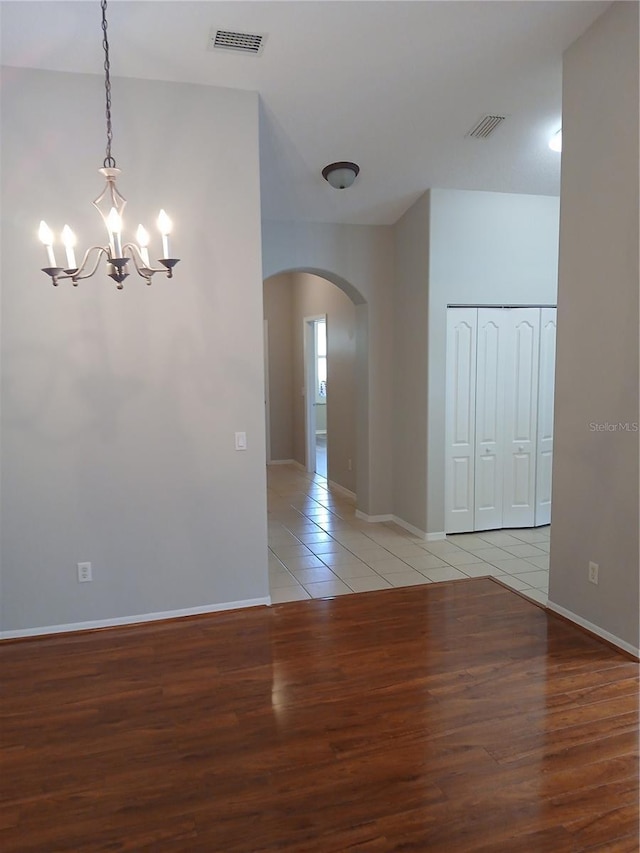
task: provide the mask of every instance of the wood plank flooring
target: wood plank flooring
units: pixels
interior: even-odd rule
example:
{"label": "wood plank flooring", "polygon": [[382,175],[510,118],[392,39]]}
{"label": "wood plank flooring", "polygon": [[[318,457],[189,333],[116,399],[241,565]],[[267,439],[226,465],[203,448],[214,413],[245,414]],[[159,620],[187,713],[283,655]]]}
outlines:
{"label": "wood plank flooring", "polygon": [[0,644],[0,849],[5,853],[52,853],[60,851],[187,851],[191,853],[440,851],[569,852],[638,853],[638,664],[487,578],[315,600],[119,629]]}

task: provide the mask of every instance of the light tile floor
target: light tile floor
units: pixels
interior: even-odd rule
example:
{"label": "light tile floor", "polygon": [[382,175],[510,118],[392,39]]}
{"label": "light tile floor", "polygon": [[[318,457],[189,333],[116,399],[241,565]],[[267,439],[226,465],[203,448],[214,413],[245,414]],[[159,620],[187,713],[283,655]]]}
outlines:
{"label": "light tile floor", "polygon": [[326,479],[306,473],[295,464],[269,466],[267,470],[268,492],[269,570],[271,599],[273,603],[348,594],[365,591],[490,575],[539,603],[546,604],[548,588],[549,527],[449,535],[442,541],[426,542],[393,523],[369,523],[356,518],[354,500],[329,488]]}

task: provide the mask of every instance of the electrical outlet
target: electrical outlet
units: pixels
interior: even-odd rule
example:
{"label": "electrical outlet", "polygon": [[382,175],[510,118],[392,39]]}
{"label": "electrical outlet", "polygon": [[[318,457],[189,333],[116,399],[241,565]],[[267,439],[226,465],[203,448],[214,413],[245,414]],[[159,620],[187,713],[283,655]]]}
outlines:
{"label": "electrical outlet", "polygon": [[598,585],[599,579],[599,565],[596,563],[590,561],[588,567],[588,578],[589,582]]}
{"label": "electrical outlet", "polygon": [[77,564],[78,583],[92,582],[92,567],[91,562],[81,562]]}

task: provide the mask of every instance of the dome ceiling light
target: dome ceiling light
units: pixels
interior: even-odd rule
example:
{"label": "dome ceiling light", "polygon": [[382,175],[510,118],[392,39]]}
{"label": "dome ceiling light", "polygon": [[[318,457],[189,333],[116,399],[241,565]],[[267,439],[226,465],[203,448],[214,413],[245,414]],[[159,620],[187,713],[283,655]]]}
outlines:
{"label": "dome ceiling light", "polygon": [[322,171],[322,175],[333,188],[340,189],[344,189],[350,187],[354,182],[359,173],[360,169],[358,165],[352,162],[342,161],[330,164],[324,167]]}

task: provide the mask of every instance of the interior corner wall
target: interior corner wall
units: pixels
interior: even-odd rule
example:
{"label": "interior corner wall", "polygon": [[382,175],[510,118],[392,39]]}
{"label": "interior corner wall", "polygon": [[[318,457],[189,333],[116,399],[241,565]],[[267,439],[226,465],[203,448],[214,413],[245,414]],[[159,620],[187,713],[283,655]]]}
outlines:
{"label": "interior corner wall", "polygon": [[323,223],[283,222],[265,220],[263,224],[263,275],[265,279],[277,273],[294,271],[314,273],[340,284],[356,305],[356,379],[358,386],[356,489],[358,508],[364,513],[372,516],[392,513],[392,467],[390,450],[392,441],[392,330],[394,259],[392,226],[354,226]]}
{"label": "interior corner wall", "polygon": [[[638,3],[616,2],[565,52],[563,82],[563,145],[555,423],[549,604],[559,609],[636,651],[640,645],[638,506],[638,292],[639,118]],[[599,563],[599,585],[588,583],[588,561]]]}
{"label": "interior corner wall", "polygon": [[559,199],[555,197],[471,191],[432,189],[430,193],[429,240],[428,350],[427,497],[427,532],[433,534],[444,533],[445,437],[445,397],[446,309],[450,304],[491,305],[555,305],[557,298]]}
{"label": "interior corner wall", "polygon": [[264,283],[264,317],[267,321],[268,351],[270,442],[270,461],[294,460],[293,423],[293,284],[291,275],[286,273],[270,277]]}
{"label": "interior corner wall", "polygon": [[[128,200],[124,226],[130,235],[140,221],[152,232],[157,211],[164,206],[176,223],[171,245],[182,259],[171,281],[158,275],[150,288],[133,273],[119,292],[103,270],[75,287],[65,280],[55,289],[41,270],[47,258],[35,235],[42,216],[58,237],[66,221],[76,230],[80,247],[107,241],[99,215],[90,204],[103,186],[97,171],[104,154],[101,77],[3,68],[1,147],[2,168],[2,600],[1,627],[5,635],[51,627],[100,623],[155,614],[268,600],[262,347],[250,344],[263,339],[257,94],[200,86],[113,78],[114,152],[123,170],[119,183]],[[93,583],[77,583],[76,562],[92,561]],[[247,432],[248,451],[234,452],[234,431]],[[152,238],[151,256],[160,254],[157,231]]]}
{"label": "interior corner wall", "polygon": [[428,363],[427,337],[428,319],[429,239],[430,192],[425,192],[394,226],[396,272],[393,303],[394,341],[393,455],[394,515],[423,532],[427,530],[427,409]]}
{"label": "interior corner wall", "polygon": [[[291,273],[293,305],[293,392],[294,458],[304,466],[306,451],[304,398],[301,393],[305,383],[304,372],[304,341],[303,326],[305,317],[327,315],[327,351],[328,355],[327,400],[327,437],[328,479],[352,492],[356,492],[356,417],[357,386],[356,379],[356,308],[349,297],[335,285],[323,278],[306,273]],[[349,459],[353,464],[349,471]]]}

